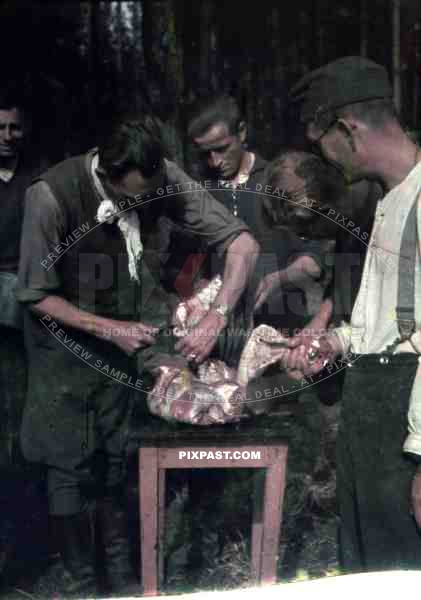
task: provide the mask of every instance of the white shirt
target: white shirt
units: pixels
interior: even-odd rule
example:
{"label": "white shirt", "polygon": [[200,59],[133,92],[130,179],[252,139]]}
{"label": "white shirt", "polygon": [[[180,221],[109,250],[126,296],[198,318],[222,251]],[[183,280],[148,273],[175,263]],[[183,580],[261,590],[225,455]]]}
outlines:
{"label": "white shirt", "polygon": [[[400,248],[406,219],[415,200],[419,196],[417,213],[418,225],[418,239],[415,278],[415,310],[416,330],[410,341],[402,342],[394,352],[416,352],[421,354],[421,262],[420,258],[421,236],[421,163],[418,163],[401,183],[390,191],[378,204],[372,233],[369,244],[360,288],[351,317],[351,327],[346,325],[336,330],[342,342],[344,354],[350,351],[357,354],[382,353],[399,335],[396,314],[398,283],[398,272]],[[421,359],[412,390],[408,418],[409,433],[403,449],[421,455]]]}

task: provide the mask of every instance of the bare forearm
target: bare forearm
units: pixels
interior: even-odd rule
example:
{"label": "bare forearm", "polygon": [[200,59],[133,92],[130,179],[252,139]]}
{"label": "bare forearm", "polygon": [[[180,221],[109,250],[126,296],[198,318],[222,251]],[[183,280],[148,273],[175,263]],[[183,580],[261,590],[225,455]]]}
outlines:
{"label": "bare forearm", "polygon": [[321,271],[320,267],[315,260],[308,256],[307,256],[296,259],[289,267],[274,274],[274,279],[278,285],[283,287],[288,285],[296,286],[306,282],[310,279],[315,280],[320,279]]}
{"label": "bare forearm", "polygon": [[158,331],[158,327],[153,327],[141,322],[124,321],[101,317],[80,309],[63,298],[56,296],[47,296],[41,301],[31,306],[31,310],[50,326],[52,321],[62,325],[74,328],[103,340],[107,340],[118,347],[129,356],[133,355],[142,348],[153,344]]}
{"label": "bare forearm", "polygon": [[321,305],[319,312],[315,315],[308,324],[307,327],[315,331],[326,329],[331,319],[333,307],[332,299],[326,298]]}
{"label": "bare forearm", "polygon": [[52,295],[46,297],[38,303],[31,306],[31,311],[41,318],[49,317],[56,322],[62,325],[74,328],[94,336],[100,339],[109,339],[109,331],[116,325],[117,321],[92,314],[79,308],[61,297]]}
{"label": "bare forearm", "polygon": [[226,304],[230,306],[235,306],[247,285],[251,273],[254,269],[260,248],[255,239],[249,233],[242,233],[233,241],[227,250],[225,268],[223,276],[223,284],[219,293],[215,301],[218,304]]}

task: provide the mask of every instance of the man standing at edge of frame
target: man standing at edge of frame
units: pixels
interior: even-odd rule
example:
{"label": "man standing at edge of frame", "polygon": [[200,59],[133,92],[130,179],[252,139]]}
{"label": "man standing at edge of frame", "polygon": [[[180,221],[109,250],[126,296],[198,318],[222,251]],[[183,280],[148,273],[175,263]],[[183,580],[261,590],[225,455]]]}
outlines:
{"label": "man standing at edge of frame", "polygon": [[26,391],[26,360],[23,335],[23,323],[22,312],[14,294],[16,288],[19,259],[19,247],[23,220],[25,191],[35,176],[46,168],[46,162],[39,160],[31,142],[31,123],[22,90],[15,84],[9,84],[0,91],[0,203],[1,207],[0,260],[0,381],[1,397],[0,420],[0,457],[2,485],[0,495],[0,576],[5,572],[18,543],[18,531],[31,524],[26,522],[30,512],[25,504],[34,500],[29,498],[27,480],[31,478],[29,469],[25,470],[19,451],[19,435]]}
{"label": "man standing at edge of frame", "polygon": [[344,384],[341,421],[338,437],[337,483],[340,514],[340,550],[342,564],[347,571],[378,570],[388,568],[419,568],[421,564],[421,433],[420,301],[420,241],[421,151],[401,128],[392,100],[392,90],[384,67],[362,57],[345,57],[307,74],[292,90],[295,101],[300,103],[302,120],[306,123],[307,138],[317,146],[324,158],[341,170],[351,182],[366,179],[378,181],[387,193],[378,203],[360,288],[349,323],[334,329],[326,336],[291,341],[291,351],[284,362],[296,378],[309,377],[319,373],[326,361],[331,364],[343,357],[349,363]]}

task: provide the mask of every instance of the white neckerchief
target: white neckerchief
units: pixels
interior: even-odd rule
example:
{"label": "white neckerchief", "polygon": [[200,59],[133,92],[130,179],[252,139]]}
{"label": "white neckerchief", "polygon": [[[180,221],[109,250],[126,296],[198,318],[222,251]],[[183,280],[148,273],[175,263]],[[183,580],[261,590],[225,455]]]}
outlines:
{"label": "white neckerchief", "polygon": [[128,257],[128,265],[130,277],[133,280],[139,282],[140,280],[137,266],[143,254],[143,247],[141,239],[141,230],[139,217],[135,209],[127,209],[123,212],[119,211],[117,206],[108,196],[96,172],[99,162],[98,154],[97,153],[92,157],[91,168],[91,174],[96,188],[102,200],[98,208],[96,219],[98,223],[112,223],[116,220],[125,241]]}

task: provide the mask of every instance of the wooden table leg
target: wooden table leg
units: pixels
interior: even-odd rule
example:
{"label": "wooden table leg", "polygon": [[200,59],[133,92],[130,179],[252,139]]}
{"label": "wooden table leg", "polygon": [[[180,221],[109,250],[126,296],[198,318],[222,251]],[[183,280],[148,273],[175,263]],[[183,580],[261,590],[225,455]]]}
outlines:
{"label": "wooden table leg", "polygon": [[283,501],[285,488],[286,465],[287,455],[287,447],[282,445],[279,449],[279,461],[267,468],[265,487],[265,491],[263,515],[263,538],[260,577],[260,582],[266,584],[271,584],[276,582],[277,570],[277,563],[281,526]]}
{"label": "wooden table leg", "polygon": [[158,594],[158,449],[151,447],[144,447],[139,449],[139,496],[140,508],[139,513],[140,517],[141,571],[141,578],[144,596],[154,596]]}
{"label": "wooden table leg", "polygon": [[165,516],[166,484],[166,473],[165,469],[159,469],[158,474],[158,588],[161,589],[164,582],[164,572],[165,528]]}
{"label": "wooden table leg", "polygon": [[251,575],[253,580],[257,583],[260,580],[263,531],[263,504],[264,490],[263,483],[265,475],[265,472],[260,469],[256,469],[253,475],[253,484],[254,488],[253,493],[253,516],[251,538]]}

